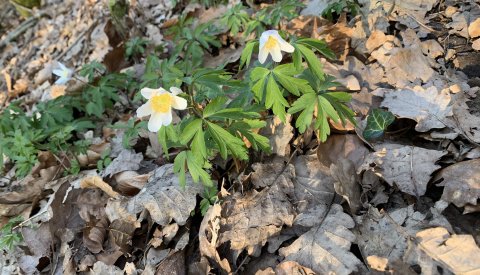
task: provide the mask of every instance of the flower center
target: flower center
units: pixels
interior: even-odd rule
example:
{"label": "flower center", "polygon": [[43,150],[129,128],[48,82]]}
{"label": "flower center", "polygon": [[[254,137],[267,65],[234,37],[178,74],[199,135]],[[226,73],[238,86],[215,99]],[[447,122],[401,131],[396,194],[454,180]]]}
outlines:
{"label": "flower center", "polygon": [[151,99],[151,104],[152,108],[155,112],[164,113],[169,112],[172,104],[172,97],[171,95],[167,93],[163,93],[163,94],[153,96]]}
{"label": "flower center", "polygon": [[267,41],[266,42],[264,47],[268,50],[270,50],[274,48],[278,43],[277,39],[272,36],[269,36]]}

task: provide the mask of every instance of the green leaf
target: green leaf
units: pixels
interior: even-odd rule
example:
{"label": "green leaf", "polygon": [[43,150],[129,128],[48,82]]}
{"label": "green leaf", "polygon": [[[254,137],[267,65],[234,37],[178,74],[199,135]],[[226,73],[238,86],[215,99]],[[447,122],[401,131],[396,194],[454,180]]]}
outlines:
{"label": "green leaf", "polygon": [[242,140],[234,136],[229,132],[221,127],[211,122],[207,122],[208,128],[207,128],[209,133],[213,138],[219,147],[220,153],[223,159],[227,159],[228,155],[228,150],[234,156],[239,159],[244,160],[248,159],[247,151]]}
{"label": "green leaf", "polygon": [[395,120],[395,116],[390,112],[385,110],[379,109],[373,109],[367,118],[367,124],[364,130],[363,135],[367,140],[371,140],[379,138],[383,136],[384,132],[388,127]]}
{"label": "green leaf", "polygon": [[300,133],[304,133],[306,129],[310,126],[313,118],[313,114],[315,107],[317,104],[317,95],[314,93],[308,93],[303,95],[294,102],[291,107],[288,111],[288,113],[293,114],[302,111],[296,121],[295,125],[299,129]]}
{"label": "green leaf", "polygon": [[221,110],[224,105],[227,101],[227,98],[225,97],[218,97],[214,99],[205,107],[205,108],[203,111],[203,118],[207,118],[212,115],[216,113],[217,111]]}
{"label": "green leaf", "polygon": [[185,145],[191,140],[198,131],[202,131],[202,119],[197,118],[187,124],[187,125],[183,130],[180,136],[180,143],[184,144]]}
{"label": "green leaf", "polygon": [[276,67],[273,71],[276,79],[285,89],[296,96],[300,96],[301,93],[305,93],[314,92],[312,88],[309,84],[307,80],[299,78],[294,76],[300,73],[301,71],[296,70],[295,66],[291,63],[288,64],[280,65]]}
{"label": "green leaf", "polygon": [[302,38],[297,40],[297,43],[312,47],[313,48],[326,57],[330,59],[335,60],[336,58],[335,53],[330,49],[329,49],[327,44],[325,41],[311,38]]}
{"label": "green leaf", "polygon": [[200,178],[203,183],[206,186],[213,186],[213,182],[212,182],[209,174],[204,170],[192,151],[186,151],[186,159],[188,168],[194,182],[198,182]]}
{"label": "green leaf", "polygon": [[266,108],[271,108],[274,114],[280,118],[282,122],[286,123],[286,116],[285,107],[288,107],[289,105],[279,88],[273,76],[270,76],[268,80],[266,88],[267,90],[265,104]]}
{"label": "green leaf", "polygon": [[207,159],[207,150],[205,142],[204,132],[203,129],[200,129],[195,135],[191,144],[191,146],[193,153],[197,156],[202,159]]}
{"label": "green leaf", "polygon": [[254,40],[256,41],[251,41],[246,44],[242,52],[240,59],[240,65],[239,69],[241,70],[244,66],[248,67],[250,63],[251,59],[251,57],[255,48],[258,47],[258,41]]}
{"label": "green leaf", "polygon": [[174,172],[178,174],[179,182],[180,186],[185,187],[186,183],[186,168],[187,152],[185,151],[181,151],[176,157],[174,161]]}
{"label": "green leaf", "polygon": [[310,69],[315,74],[318,79],[322,80],[326,79],[323,71],[323,66],[320,61],[319,59],[312,50],[305,46],[301,44],[296,44],[295,46],[296,50],[300,51],[303,56],[305,59]]}

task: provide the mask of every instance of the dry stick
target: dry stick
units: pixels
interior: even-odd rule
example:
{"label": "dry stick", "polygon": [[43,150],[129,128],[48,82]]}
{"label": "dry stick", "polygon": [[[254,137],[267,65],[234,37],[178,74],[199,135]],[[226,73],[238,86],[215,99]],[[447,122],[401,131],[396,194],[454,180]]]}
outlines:
{"label": "dry stick", "polygon": [[26,31],[26,30],[34,25],[38,19],[46,15],[46,13],[42,12],[41,12],[29,18],[23,22],[16,28],[12,31],[8,33],[7,37],[1,41],[0,42],[0,49],[7,45],[11,40],[13,40]]}

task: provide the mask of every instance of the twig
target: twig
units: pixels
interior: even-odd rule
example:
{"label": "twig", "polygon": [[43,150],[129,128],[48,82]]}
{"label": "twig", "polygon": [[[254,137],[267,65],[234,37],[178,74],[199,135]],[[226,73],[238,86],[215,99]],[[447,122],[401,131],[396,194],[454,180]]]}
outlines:
{"label": "twig", "polygon": [[29,18],[23,22],[16,28],[10,32],[8,34],[5,39],[3,39],[0,43],[0,49],[7,45],[11,40],[13,40],[26,31],[26,30],[34,25],[38,19],[46,15],[46,13],[42,12],[41,12]]}

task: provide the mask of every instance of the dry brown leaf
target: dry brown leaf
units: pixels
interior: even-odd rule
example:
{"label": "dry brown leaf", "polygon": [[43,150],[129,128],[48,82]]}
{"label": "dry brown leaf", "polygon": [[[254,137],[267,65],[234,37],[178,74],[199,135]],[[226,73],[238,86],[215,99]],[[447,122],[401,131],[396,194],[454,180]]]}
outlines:
{"label": "dry brown leaf", "polygon": [[[464,136],[468,139],[476,143],[480,143],[480,114],[478,111],[478,105],[474,102],[478,102],[474,96],[469,97],[466,93],[459,93],[455,95],[453,107],[453,116],[452,120],[449,124],[455,131]],[[477,98],[479,93],[478,90],[472,90],[472,92],[476,94]],[[467,104],[472,103],[474,104]]]}
{"label": "dry brown leaf", "polygon": [[316,221],[316,225],[296,240],[290,245],[279,250],[280,255],[284,256],[286,261],[294,261],[305,267],[309,268],[319,274],[349,274],[357,270],[357,267],[362,264],[359,259],[349,251],[351,244],[355,239],[355,235],[349,230],[355,226],[353,219],[344,213],[340,205],[334,204],[324,218],[319,216]]}
{"label": "dry brown leaf", "polygon": [[133,223],[137,223],[137,214],[147,209],[153,221],[163,226],[168,224],[173,220],[180,225],[184,225],[189,217],[191,212],[196,207],[196,195],[203,191],[203,186],[199,184],[195,184],[189,174],[187,175],[185,188],[181,187],[177,176],[173,171],[173,164],[167,164],[156,169],[142,190],[136,195],[130,198],[123,198],[109,201],[107,205],[106,211],[110,221],[121,219]]}
{"label": "dry brown leaf", "polygon": [[422,223],[425,219],[426,215],[414,211],[413,206],[410,206],[392,211],[388,213],[380,212],[375,208],[370,208],[368,212],[362,219],[358,228],[357,241],[362,254],[365,257],[373,255],[386,258],[390,262],[401,260],[407,248],[407,239],[410,235],[414,235],[417,231],[421,229]]}
{"label": "dry brown leaf", "polygon": [[83,231],[83,242],[87,249],[93,253],[100,253],[103,249],[103,244],[105,239],[108,226],[108,220],[105,218],[97,221],[92,221],[86,224],[86,226]]}
{"label": "dry brown leaf", "polygon": [[409,245],[409,253],[405,256],[411,264],[415,263],[420,265],[423,274],[437,274],[438,266],[450,271],[454,274],[460,274],[469,275],[480,274],[480,249],[471,235],[450,235],[446,229],[441,227],[437,227],[424,230],[416,234],[416,238],[418,244],[411,242]]}
{"label": "dry brown leaf", "polygon": [[148,180],[151,174],[145,174],[141,175],[134,171],[124,171],[114,175],[115,180],[117,183],[116,189],[123,195],[127,195],[131,196],[136,194],[144,187]]}
{"label": "dry brown leaf", "polygon": [[475,38],[479,36],[480,36],[480,18],[477,18],[476,20],[471,23],[470,24],[468,27],[468,33],[470,37],[471,38]]}
{"label": "dry brown leaf", "polygon": [[390,56],[384,65],[382,64],[385,68],[386,75],[388,82],[392,85],[399,87],[404,87],[405,85],[418,79],[426,82],[434,76],[436,72],[431,67],[429,60],[424,56],[420,47],[413,47],[411,48],[394,48],[389,54]]}
{"label": "dry brown leaf", "polygon": [[477,205],[477,201],[480,197],[480,159],[475,159],[473,160],[465,161],[454,164],[443,169],[436,175],[434,180],[437,181],[443,180],[436,185],[440,186],[444,186],[442,197],[442,200],[455,204],[458,207],[464,207],[466,204]]}
{"label": "dry brown leaf", "polygon": [[267,120],[267,126],[261,129],[260,134],[269,138],[270,140],[270,145],[273,153],[282,156],[289,156],[290,152],[290,141],[293,137],[293,128],[290,123],[291,119],[291,115],[287,115],[287,122],[283,123],[276,115],[274,118]]}
{"label": "dry brown leaf", "polygon": [[111,197],[116,198],[120,197],[120,195],[115,191],[112,188],[109,184],[103,181],[101,177],[97,176],[90,176],[92,177],[87,177],[81,180],[80,185],[81,188],[99,188]]}
{"label": "dry brown leaf", "polygon": [[430,40],[422,41],[421,44],[422,50],[424,54],[425,54],[431,58],[435,58],[434,59],[440,56],[444,55],[444,50],[442,46],[435,40],[433,39],[428,39]]}
{"label": "dry brown leaf", "polygon": [[334,184],[335,191],[345,199],[348,203],[353,214],[357,213],[358,210],[362,207],[361,198],[361,193],[362,193],[359,179],[358,178],[354,164],[351,160],[342,158],[340,158],[336,163],[331,165],[330,170],[333,178],[336,180]]}
{"label": "dry brown leaf", "polygon": [[132,150],[128,150],[124,149],[120,153],[105,169],[102,173],[102,176],[106,177],[110,177],[117,173],[125,171],[135,171],[140,168],[140,164],[143,159],[143,153],[136,153]]}
{"label": "dry brown leaf", "polygon": [[367,256],[366,259],[370,268],[374,269],[375,270],[384,272],[390,270],[387,270],[388,262],[389,262],[387,258],[380,257],[375,255],[371,255],[373,256]]}
{"label": "dry brown leaf", "polygon": [[324,166],[328,167],[332,164],[336,162],[340,158],[346,158],[352,161],[357,169],[361,165],[365,158],[369,154],[369,150],[365,146],[362,140],[356,135],[337,135],[333,134],[325,142],[318,145],[317,150],[317,155],[318,159]]}
{"label": "dry brown leaf", "polygon": [[427,186],[433,172],[441,167],[435,164],[436,161],[446,154],[446,152],[421,148],[419,147],[385,143],[375,146],[376,152],[372,153],[366,157],[365,161],[359,169],[358,172],[369,170],[373,171],[384,179],[388,184],[392,186],[396,185],[401,191],[411,195],[419,197],[425,194]]}
{"label": "dry brown leaf", "polygon": [[101,261],[97,261],[93,266],[92,270],[87,274],[92,275],[105,274],[114,275],[122,275],[125,273],[120,268],[114,265],[108,265]]}
{"label": "dry brown leaf", "polygon": [[294,184],[294,190],[296,201],[296,207],[299,213],[301,213],[319,204],[326,205],[331,203],[335,194],[334,185],[333,186],[334,180],[331,176],[329,166],[322,165],[315,154],[300,156],[294,160],[295,173]]}
{"label": "dry brown leaf", "polygon": [[229,242],[231,248],[234,252],[239,254],[246,248],[248,255],[259,255],[260,250],[266,243],[269,237],[278,235],[284,225],[291,226],[295,215],[292,204],[289,201],[287,195],[293,187],[292,181],[288,179],[288,172],[284,174],[278,175],[281,171],[276,173],[278,179],[269,186],[260,191],[253,190],[245,194],[235,193],[231,196],[226,198],[222,206],[221,232],[218,243],[221,244]]}
{"label": "dry brown leaf", "polygon": [[18,259],[18,263],[23,272],[28,274],[32,274],[39,273],[39,270],[37,270],[37,266],[42,267],[46,267],[40,262],[42,257],[46,257],[51,260],[51,246],[53,242],[48,223],[43,223],[39,228],[35,229],[28,227],[22,227],[22,234],[24,241],[28,247],[31,254],[22,256]]}
{"label": "dry brown leaf", "polygon": [[219,232],[220,228],[221,213],[222,209],[220,205],[216,204],[211,206],[205,215],[201,223],[199,231],[199,247],[201,255],[209,259],[212,265],[214,265],[220,270],[229,274],[232,270],[229,263],[227,259],[221,259],[219,254],[216,249],[218,245]]}
{"label": "dry brown leaf", "polygon": [[378,89],[374,91],[375,95],[384,97],[384,99],[380,106],[388,108],[390,112],[399,117],[414,119],[417,123],[415,130],[421,132],[425,132],[435,128],[443,128],[447,126],[447,117],[452,116],[451,97],[447,90],[439,91],[434,86],[424,89],[421,87],[417,86],[412,89],[400,89],[396,90],[386,89]]}

